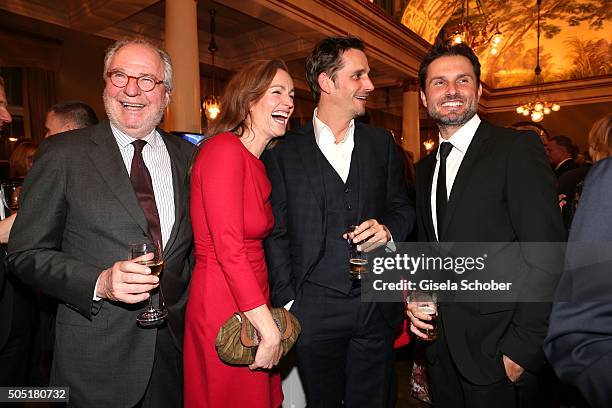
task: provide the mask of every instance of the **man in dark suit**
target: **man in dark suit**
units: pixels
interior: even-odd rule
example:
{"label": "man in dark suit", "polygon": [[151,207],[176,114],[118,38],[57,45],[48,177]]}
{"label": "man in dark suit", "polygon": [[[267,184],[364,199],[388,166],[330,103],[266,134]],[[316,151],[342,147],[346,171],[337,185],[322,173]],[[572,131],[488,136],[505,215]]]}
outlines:
{"label": "man in dark suit", "polygon": [[[476,113],[482,89],[480,82],[480,64],[476,55],[465,45],[436,44],[423,59],[419,72],[422,102],[439,128],[440,150],[420,161],[417,167],[417,207],[419,240],[431,242],[560,242],[564,236],[555,191],[554,176],[547,162],[541,142],[535,134],[496,127],[480,119]],[[535,392],[535,379],[531,376],[545,364],[541,345],[546,332],[550,303],[497,303],[475,302],[440,303],[439,308],[439,336],[427,349],[433,396],[436,407],[501,407],[532,406]],[[552,291],[556,284],[556,271],[541,271],[548,266],[522,252],[508,258],[517,263],[512,272],[527,271],[527,276],[546,277],[537,283]],[[411,321],[411,331],[421,338],[427,338],[422,330],[432,327],[428,323],[429,317],[419,312],[414,303],[409,303],[408,314]],[[518,382],[524,385],[517,394]]]}
{"label": "man in dark suit", "polygon": [[583,180],[588,170],[584,168],[579,169],[579,165],[574,160],[578,152],[578,148],[569,137],[562,135],[558,135],[550,139],[547,144],[545,150],[551,165],[557,177],[557,193],[563,197],[569,205],[563,206],[562,211],[563,222],[567,231],[569,231],[573,214],[573,210],[572,206],[577,184]]}
{"label": "man in dark suit", "polygon": [[592,407],[612,407],[612,289],[610,247],[612,240],[612,230],[607,220],[612,213],[612,190],[610,186],[612,182],[612,159],[608,158],[595,164],[587,176],[576,215],[572,227],[568,244],[566,268],[561,279],[557,296],[559,302],[554,304],[544,350],[556,373],[562,381],[577,387]]}
{"label": "man in dark suit", "polygon": [[275,306],[289,305],[302,324],[302,332],[297,345],[299,366],[309,407],[337,407],[343,403],[348,407],[384,407],[386,402],[393,359],[393,328],[402,321],[402,304],[379,304],[360,301],[360,281],[350,281],[347,244],[343,236],[349,225],[358,225],[352,241],[381,246],[388,244],[391,240],[402,241],[413,228],[414,210],[408,198],[401,155],[388,132],[355,122],[355,118],[364,114],[367,97],[374,88],[369,76],[369,68],[362,41],[354,37],[335,37],[322,40],[306,59],[307,78],[317,104],[312,123],[285,136],[278,146],[266,152],[264,160],[272,186],[271,201],[275,218],[275,226],[265,245],[270,276],[272,301]]}
{"label": "man in dark suit", "polygon": [[[57,311],[56,340],[51,378],[52,386],[70,386],[70,405],[82,407],[102,406],[123,407],[165,407],[182,405],[182,340],[192,244],[192,234],[189,217],[187,172],[192,152],[191,145],[156,128],[161,119],[172,89],[172,68],[169,56],[162,50],[143,40],[126,40],[118,42],[107,51],[104,71],[105,87],[103,95],[108,120],[94,126],[57,135],[41,143],[34,165],[23,186],[20,211],[15,222],[9,243],[8,264],[19,278],[61,301]],[[146,266],[127,260],[129,243],[160,241],[163,247],[165,269],[158,280]],[[151,290],[162,287],[169,314],[166,324],[152,328],[138,327],[135,317],[144,310]],[[156,305],[161,302],[158,290],[152,296]]]}
{"label": "man in dark suit", "polygon": [[578,152],[578,148],[569,137],[562,135],[558,135],[549,140],[546,146],[546,154],[557,178],[567,171],[577,168],[578,166],[574,159]]}

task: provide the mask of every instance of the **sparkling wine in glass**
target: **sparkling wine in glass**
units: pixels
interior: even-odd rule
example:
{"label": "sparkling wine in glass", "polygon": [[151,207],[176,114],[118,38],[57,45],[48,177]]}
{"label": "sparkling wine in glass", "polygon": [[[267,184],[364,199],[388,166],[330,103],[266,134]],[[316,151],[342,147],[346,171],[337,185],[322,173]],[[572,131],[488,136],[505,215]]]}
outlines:
{"label": "sparkling wine in glass", "polygon": [[[137,260],[136,262],[150,268],[151,274],[159,277],[163,270],[163,253],[159,242],[155,244],[146,242],[148,243],[138,243],[129,245],[130,259],[135,260],[153,252],[153,258],[144,260]],[[147,309],[137,316],[137,321],[141,327],[155,327],[161,324],[167,317],[168,313],[163,302],[160,309],[156,309],[153,305],[151,296],[150,295]],[[153,290],[161,289],[161,286]]]}
{"label": "sparkling wine in glass", "polygon": [[21,182],[5,182],[0,184],[0,193],[2,200],[2,204],[12,212],[18,211],[19,207],[19,197],[21,189]]}

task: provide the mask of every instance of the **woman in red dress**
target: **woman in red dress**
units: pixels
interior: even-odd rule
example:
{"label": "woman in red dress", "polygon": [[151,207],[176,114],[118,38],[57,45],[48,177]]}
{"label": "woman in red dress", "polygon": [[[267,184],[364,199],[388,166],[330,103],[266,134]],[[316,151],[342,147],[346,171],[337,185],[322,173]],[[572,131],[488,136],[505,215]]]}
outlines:
{"label": "woman in red dress", "polygon": [[[293,110],[293,83],[285,64],[279,60],[250,63],[229,82],[222,100],[222,113],[208,131],[214,136],[200,145],[191,173],[191,215],[194,233],[196,263],[192,276],[186,314],[184,357],[185,407],[235,408],[246,407],[278,408],[283,399],[279,373],[272,368],[278,363],[282,353],[279,331],[272,318],[269,307],[268,275],[264,257],[262,241],[275,225],[269,200],[271,186],[259,157],[270,140],[284,134],[288,120]],[[215,349],[215,340],[221,325],[238,310],[242,311],[262,336],[254,363],[248,367],[227,365],[220,360]]]}

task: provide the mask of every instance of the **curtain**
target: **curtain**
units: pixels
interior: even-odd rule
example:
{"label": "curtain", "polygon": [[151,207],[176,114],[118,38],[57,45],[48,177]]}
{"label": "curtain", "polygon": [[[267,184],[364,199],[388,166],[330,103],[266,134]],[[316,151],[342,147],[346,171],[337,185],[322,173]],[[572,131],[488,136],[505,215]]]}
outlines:
{"label": "curtain", "polygon": [[45,129],[44,125],[47,111],[56,101],[57,76],[56,72],[39,68],[24,68],[23,82],[24,108],[25,129],[26,137],[29,135],[33,142],[39,142],[44,139]]}

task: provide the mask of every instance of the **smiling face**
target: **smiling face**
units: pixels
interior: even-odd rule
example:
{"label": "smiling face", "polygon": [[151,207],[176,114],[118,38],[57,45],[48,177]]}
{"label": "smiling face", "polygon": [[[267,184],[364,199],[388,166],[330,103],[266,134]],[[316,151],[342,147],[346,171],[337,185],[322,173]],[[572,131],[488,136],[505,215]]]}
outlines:
{"label": "smiling face", "polygon": [[366,55],[363,51],[355,49],[348,49],[342,55],[342,68],[337,71],[334,81],[324,73],[320,74],[319,79],[321,90],[321,105],[332,109],[340,118],[349,120],[365,114],[366,104],[368,95],[374,90],[374,86],[369,76],[370,69],[368,63]]}
{"label": "smiling face", "polygon": [[270,85],[262,97],[251,106],[247,122],[246,127],[251,129],[257,135],[261,135],[268,139],[281,136],[285,133],[289,118],[294,110],[294,88],[292,79],[286,71],[278,69]]}
{"label": "smiling face", "polygon": [[[111,123],[125,133],[135,138],[141,139],[151,133],[161,120],[169,99],[169,95],[163,84],[158,84],[150,92],[144,92],[138,87],[136,79],[130,78],[126,86],[121,88],[114,85],[107,77],[103,96],[105,109]],[[143,44],[128,44],[117,51],[109,65],[108,72],[119,71],[127,75],[135,77],[150,76],[158,80],[164,80],[163,63],[158,53],[151,48]]]}
{"label": "smiling face", "polygon": [[482,87],[478,82],[472,65],[467,57],[454,55],[440,57],[431,62],[428,68],[425,83],[425,88],[420,93],[422,102],[428,110],[430,116],[438,124],[442,137],[450,136],[476,114],[478,106],[478,102],[482,92]]}

